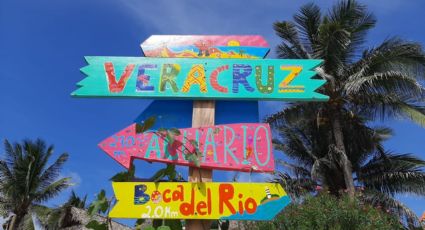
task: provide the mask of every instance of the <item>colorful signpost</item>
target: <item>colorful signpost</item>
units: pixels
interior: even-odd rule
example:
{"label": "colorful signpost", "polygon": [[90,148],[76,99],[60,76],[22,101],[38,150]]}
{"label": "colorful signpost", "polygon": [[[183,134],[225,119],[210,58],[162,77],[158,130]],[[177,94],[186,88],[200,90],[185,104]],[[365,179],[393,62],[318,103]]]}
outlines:
{"label": "colorful signpost", "polygon": [[[240,171],[272,172],[274,168],[274,157],[272,152],[270,127],[266,124],[256,123],[242,123],[218,125],[214,126],[216,106],[214,100],[275,100],[298,101],[327,101],[328,96],[315,92],[326,81],[312,78],[315,74],[314,68],[321,64],[321,60],[262,59],[269,50],[267,42],[260,36],[250,36],[154,35],[141,44],[145,57],[85,57],[89,65],[81,69],[88,76],[76,85],[80,86],[72,95],[78,97],[126,97],[172,99],[193,99],[193,106],[184,102],[178,102],[172,106],[193,108],[192,128],[181,127],[177,132],[181,133],[170,141],[164,130],[153,130],[142,133],[136,133],[136,124],[131,125],[101,142],[98,146],[124,167],[129,168],[133,158],[165,163],[189,166],[189,182],[180,183],[170,182],[130,182],[112,183],[118,202],[109,214],[112,218],[143,218],[208,220],[213,219],[246,220],[270,220],[291,201],[278,183],[212,183],[212,169]],[[207,229],[210,223],[203,221],[187,221],[187,229]],[[192,154],[195,148],[201,153],[199,167],[187,159],[188,154]],[[249,108],[254,117],[258,116],[257,104],[243,101]],[[165,103],[160,102],[151,104],[151,109],[163,107]],[[244,116],[241,109],[231,113],[237,117]],[[147,117],[147,113],[143,113],[136,121]],[[189,116],[186,110],[180,115]]]}
{"label": "colorful signpost", "polygon": [[292,100],[326,101],[328,97],[314,91],[319,87],[324,84],[325,80],[311,79],[316,73],[312,70],[320,64],[321,60],[254,59],[203,59],[169,58],[119,57],[86,57],[88,64],[82,70],[88,77],[77,84],[80,88],[73,92],[72,96],[83,97],[123,97],[187,99],[221,99]]}
{"label": "colorful signpost", "polygon": [[268,124],[244,124],[235,124],[196,128],[180,129],[181,135],[176,136],[172,144],[167,141],[165,134],[159,131],[136,134],[136,125],[134,124],[120,131],[114,135],[101,142],[98,146],[123,166],[128,169],[133,158],[142,159],[148,161],[196,166],[187,160],[185,156],[189,154],[193,154],[195,147],[191,142],[192,140],[196,142],[198,147],[202,154],[200,161],[201,168],[243,171],[274,172],[274,158],[272,153],[271,132]]}
{"label": "colorful signpost", "polygon": [[290,201],[288,196],[279,184],[273,183],[193,183],[186,182],[182,183],[177,183],[169,182],[165,183],[143,182],[126,182],[122,183],[113,183],[114,192],[118,202],[111,211],[109,216],[115,218],[145,218],[168,219],[218,219],[241,220],[270,220],[284,208]]}
{"label": "colorful signpost", "polygon": [[181,35],[152,35],[140,45],[146,57],[159,57],[172,58],[176,57],[197,58],[248,58],[253,59],[260,58],[264,58],[267,54],[269,50],[267,42],[260,36],[252,35],[244,36],[225,36]]}

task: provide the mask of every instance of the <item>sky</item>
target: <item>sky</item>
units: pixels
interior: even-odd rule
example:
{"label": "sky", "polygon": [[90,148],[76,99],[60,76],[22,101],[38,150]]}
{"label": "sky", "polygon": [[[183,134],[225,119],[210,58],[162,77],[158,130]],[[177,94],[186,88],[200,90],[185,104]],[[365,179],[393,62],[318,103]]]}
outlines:
{"label": "sky", "polygon": [[[258,34],[264,36],[272,48],[268,58],[276,57],[275,48],[279,43],[279,38],[273,33],[272,24],[277,21],[290,20],[300,6],[311,1],[269,0],[258,1],[244,0],[231,1],[225,0],[211,1],[191,0],[184,1],[160,0],[57,0],[53,1],[41,0],[0,0],[0,140],[8,139],[13,142],[27,138],[34,139],[40,137],[56,147],[54,158],[67,151],[71,157],[62,170],[62,176],[72,177],[75,184],[73,188],[80,195],[88,194],[89,199],[93,199],[96,193],[103,188],[111,196],[111,184],[108,178],[124,169],[99,149],[97,145],[100,141],[127,126],[143,111],[149,100],[137,99],[83,99],[70,97],[70,93],[76,89],[76,83],[85,77],[78,69],[86,65],[83,56],[141,56],[140,43],[153,34]],[[425,45],[425,33],[423,29],[425,1],[419,0],[374,0],[363,1],[376,16],[378,21],[376,28],[369,34],[367,47],[371,47],[394,35]],[[425,129],[408,121],[388,120],[382,123],[393,128],[396,135],[385,143],[387,149],[401,153],[413,153],[425,159]],[[425,210],[425,198],[404,195],[399,198],[419,215]],[[136,160],[137,177],[149,177],[157,169],[163,166],[159,164],[147,164]],[[275,111],[283,106],[283,102],[261,102],[260,113],[262,117]],[[69,189],[47,204],[53,206],[58,206],[68,197],[71,190]],[[243,174],[238,177],[242,181],[259,181],[269,178],[262,175],[251,176]],[[224,181],[232,179],[235,173],[222,174],[213,178],[218,181]],[[324,9],[328,9],[335,1],[314,1]],[[187,176],[187,170],[179,167],[183,174]],[[0,157],[4,151],[3,146],[0,146]]]}

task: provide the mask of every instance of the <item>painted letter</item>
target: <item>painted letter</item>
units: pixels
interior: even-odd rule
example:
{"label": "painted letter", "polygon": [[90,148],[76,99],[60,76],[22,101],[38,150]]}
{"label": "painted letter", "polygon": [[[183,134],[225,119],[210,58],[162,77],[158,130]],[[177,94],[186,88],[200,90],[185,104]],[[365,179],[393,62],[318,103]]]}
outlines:
{"label": "painted letter", "polygon": [[169,83],[174,93],[178,91],[178,88],[176,84],[175,79],[179,73],[181,69],[180,65],[176,64],[164,64],[162,68],[160,80],[160,91],[163,92],[164,92],[166,88],[166,84]]}
{"label": "painted letter", "polygon": [[137,79],[136,86],[136,92],[142,92],[147,91],[145,92],[150,92],[154,91],[154,86],[149,85],[150,79],[151,81],[151,76],[146,74],[145,75],[145,70],[148,69],[155,70],[157,69],[157,65],[155,64],[144,64],[139,66]]}
{"label": "painted letter", "polygon": [[232,205],[230,201],[233,197],[234,193],[234,189],[232,185],[230,184],[220,184],[219,187],[219,213],[222,214],[223,214],[224,210],[224,206],[225,204],[232,214],[235,214],[236,212],[235,208]]}
{"label": "painted letter", "polygon": [[217,78],[219,74],[220,73],[225,70],[228,70],[229,66],[228,65],[224,65],[219,67],[212,72],[210,76],[210,82],[212,87],[219,92],[226,93],[228,93],[228,88],[222,86],[218,84],[218,82]]}
{"label": "painted letter", "polygon": [[[234,130],[230,127],[226,126],[224,126],[224,147],[224,163],[227,163],[227,154],[229,154],[233,159],[236,165],[240,164],[239,163],[238,159],[235,156],[231,150],[230,147],[233,143],[235,138],[235,134]],[[231,136],[229,141],[228,142],[227,130],[230,130],[231,132]]]}
{"label": "painted letter", "polygon": [[187,77],[182,88],[182,92],[185,93],[189,92],[190,89],[193,84],[198,84],[200,88],[200,92],[205,93],[207,92],[207,89],[205,72],[204,68],[202,64],[195,64],[197,65],[193,65],[187,76]]}
{"label": "painted letter", "polygon": [[255,72],[256,77],[256,81],[257,89],[262,93],[269,94],[273,92],[274,88],[274,66],[268,66],[267,83],[268,84],[264,85],[262,83],[262,67],[259,65],[255,67],[256,73]]}
{"label": "painted letter", "polygon": [[[271,152],[270,139],[269,135],[268,130],[267,128],[261,125],[256,128],[254,135],[254,154],[257,162],[259,166],[263,166],[267,165],[270,159]],[[261,163],[258,157],[257,146],[257,137],[258,131],[261,129],[263,129],[265,132],[267,144],[267,158],[264,163]]]}
{"label": "painted letter", "polygon": [[252,67],[250,65],[240,64],[234,64],[233,67],[233,85],[232,92],[234,93],[238,93],[239,91],[239,84],[242,84],[245,88],[247,91],[252,92],[254,91],[254,88],[251,87],[248,82],[246,78],[250,75],[252,71]]}
{"label": "painted letter", "polygon": [[289,85],[299,74],[302,70],[302,67],[300,66],[280,66],[281,70],[286,71],[290,71],[290,72],[282,81],[279,85],[279,93],[290,92],[304,92],[304,86],[291,86]]}
{"label": "painted letter", "polygon": [[194,188],[192,188],[191,197],[191,203],[185,202],[180,205],[180,213],[185,216],[193,215],[194,213],[194,202],[195,197]]}
{"label": "painted letter", "polygon": [[150,153],[154,151],[156,154],[157,159],[160,159],[161,155],[160,147],[158,137],[156,134],[152,134],[151,136],[151,140],[150,141],[147,149],[145,154],[145,158],[149,159],[150,157]]}
{"label": "painted letter", "polygon": [[[248,214],[252,214],[256,212],[257,208],[257,204],[255,200],[254,199],[250,197],[251,198],[248,198],[245,202],[245,209]],[[252,207],[249,206],[252,205]]]}
{"label": "painted letter", "polygon": [[206,158],[206,157],[208,154],[208,146],[211,145],[213,149],[214,161],[217,162],[216,144],[215,143],[214,136],[214,132],[212,128],[208,128],[207,133],[205,139],[203,155],[203,162],[205,162]]}
{"label": "painted letter", "polygon": [[117,93],[122,92],[135,67],[135,65],[134,64],[130,64],[126,66],[124,72],[121,76],[118,82],[116,81],[116,77],[114,69],[112,62],[105,62],[104,65],[107,76],[109,91],[112,93]]}

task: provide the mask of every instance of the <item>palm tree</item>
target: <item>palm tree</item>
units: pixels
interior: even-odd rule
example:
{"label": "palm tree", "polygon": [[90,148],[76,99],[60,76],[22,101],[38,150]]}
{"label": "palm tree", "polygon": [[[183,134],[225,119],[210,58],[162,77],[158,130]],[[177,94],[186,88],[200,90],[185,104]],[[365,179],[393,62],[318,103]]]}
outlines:
{"label": "palm tree", "polygon": [[340,183],[344,183],[350,195],[354,196],[353,166],[351,160],[355,158],[356,152],[349,153],[347,149],[349,142],[343,138],[343,125],[348,114],[370,120],[378,118],[384,119],[398,117],[408,118],[425,127],[424,87],[417,81],[425,76],[425,55],[420,44],[395,38],[387,39],[378,46],[368,49],[363,49],[367,32],[375,26],[376,20],[372,13],[368,12],[367,8],[353,0],[344,0],[337,3],[327,14],[323,14],[318,6],[312,3],[302,6],[299,12],[294,17],[294,22],[290,21],[276,22],[274,28],[278,36],[282,38],[282,42],[278,47],[277,53],[280,58],[301,59],[323,59],[323,66],[316,69],[320,77],[325,79],[329,82],[319,91],[331,97],[328,102],[318,104],[306,103],[292,103],[285,111],[271,116],[267,120],[273,124],[287,114],[302,116],[303,110],[309,110],[309,106],[314,106],[315,121],[327,124],[325,135],[334,148],[333,154],[340,162],[339,172],[344,176],[340,178]]}
{"label": "palm tree", "polygon": [[66,188],[70,186],[70,178],[62,178],[58,179],[61,168],[68,158],[68,154],[64,153],[59,156],[53,164],[48,165],[48,161],[53,153],[53,146],[46,147],[45,141],[38,139],[35,141],[25,140],[20,143],[11,144],[8,140],[4,140],[5,158],[0,160],[0,208],[14,214],[14,216],[8,228],[13,230],[21,228],[25,216],[31,216],[32,211],[40,207],[40,204],[54,197]]}
{"label": "palm tree", "polygon": [[[341,125],[343,137],[346,142],[346,149],[354,174],[354,181],[363,201],[392,212],[397,215],[406,223],[419,224],[417,216],[411,210],[395,199],[395,195],[406,193],[425,196],[425,174],[423,170],[425,162],[410,154],[395,154],[384,149],[382,142],[391,137],[392,133],[391,129],[384,127],[371,128],[366,125],[366,121],[358,117],[345,113],[341,117],[345,120]],[[301,117],[293,116],[291,108],[284,111],[279,115],[283,118],[275,121],[280,124],[275,126],[281,138],[273,140],[275,149],[285,153],[289,160],[278,160],[280,164],[290,171],[277,173],[276,182],[281,183],[294,200],[321,189],[328,191],[332,194],[338,196],[345,188],[344,178],[341,172],[343,164],[338,154],[329,131],[332,125],[327,121],[315,121],[315,112],[320,105],[312,103],[310,107],[306,107]]]}

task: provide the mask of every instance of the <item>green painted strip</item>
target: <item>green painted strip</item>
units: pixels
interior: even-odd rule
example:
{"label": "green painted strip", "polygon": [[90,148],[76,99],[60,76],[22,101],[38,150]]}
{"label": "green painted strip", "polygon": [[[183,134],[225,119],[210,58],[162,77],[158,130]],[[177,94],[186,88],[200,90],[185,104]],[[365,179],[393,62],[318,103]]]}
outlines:
{"label": "green painted strip", "polygon": [[217,59],[165,58],[128,57],[85,57],[89,65],[82,68],[81,71],[88,76],[77,84],[78,88],[71,96],[82,97],[127,97],[183,99],[201,99],[274,100],[299,101],[328,101],[328,96],[320,94],[314,91],[324,84],[326,80],[310,79],[315,75],[314,68],[321,64],[322,60],[262,59]]}

